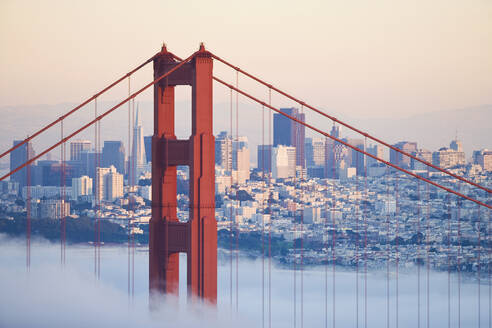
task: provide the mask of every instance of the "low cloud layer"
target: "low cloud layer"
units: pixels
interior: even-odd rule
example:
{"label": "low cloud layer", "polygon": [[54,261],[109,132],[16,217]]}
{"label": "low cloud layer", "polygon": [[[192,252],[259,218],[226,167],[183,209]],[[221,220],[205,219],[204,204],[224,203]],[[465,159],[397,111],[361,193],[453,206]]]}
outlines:
{"label": "low cloud layer", "polygon": [[[39,241],[33,242],[31,271],[27,274],[25,266],[25,242],[13,240],[0,236],[0,327],[111,327],[261,327],[262,313],[262,303],[265,307],[265,320],[268,327],[268,289],[264,289],[265,301],[262,302],[262,279],[268,287],[268,262],[265,263],[265,275],[262,277],[262,261],[239,261],[239,313],[235,313],[235,272],[233,272],[233,305],[231,311],[230,296],[230,263],[226,262],[219,265],[218,280],[218,308],[186,303],[186,298],[163,300],[159,310],[150,312],[148,308],[147,251],[137,250],[135,256],[135,299],[130,303],[127,294],[127,249],[122,246],[104,246],[101,252],[101,280],[96,281],[93,272],[93,248],[84,246],[67,246],[67,264],[63,269],[59,262],[60,250],[59,245]],[[325,318],[325,291],[327,298],[327,318],[330,327],[332,320],[333,282],[331,268],[326,272],[323,268],[304,270],[303,279],[303,314],[305,327],[324,326]],[[271,278],[272,284],[272,327],[292,326],[294,317],[294,271],[272,266]],[[354,327],[356,318],[356,273],[337,269],[335,284],[336,327]],[[368,322],[371,327],[386,327],[386,272],[370,272],[368,276]],[[399,274],[399,327],[417,327],[417,276],[415,272]],[[430,320],[432,327],[447,327],[448,305],[447,273],[431,273]],[[464,279],[461,286],[461,323],[463,327],[477,326],[478,304],[477,282]],[[425,324],[427,312],[425,270],[421,272],[420,297],[420,308],[421,324]],[[451,275],[451,325],[457,324],[457,276]],[[396,318],[396,280],[393,274],[390,279],[390,326],[394,326]],[[486,324],[489,312],[488,286],[483,285],[481,291],[482,324]],[[364,321],[364,282],[362,272],[359,276],[359,325]],[[296,272],[297,298],[296,317],[300,325],[301,307],[300,272]],[[181,280],[185,281],[185,257],[181,262]],[[185,295],[185,286],[182,282],[180,294]]]}

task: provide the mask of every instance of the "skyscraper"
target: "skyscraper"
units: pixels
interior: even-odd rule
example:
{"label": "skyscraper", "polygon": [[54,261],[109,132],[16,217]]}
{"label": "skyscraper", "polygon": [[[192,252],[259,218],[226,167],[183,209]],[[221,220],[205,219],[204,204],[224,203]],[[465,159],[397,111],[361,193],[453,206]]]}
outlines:
{"label": "skyscraper", "polygon": [[233,142],[232,159],[232,166],[233,180],[234,182],[243,183],[250,178],[250,153],[248,145],[248,140],[246,136],[239,136],[238,139]]}
{"label": "skyscraper", "polygon": [[71,191],[73,200],[77,200],[80,196],[85,196],[92,195],[93,183],[92,185],[93,180],[87,176],[83,176],[79,178],[72,178],[72,187]]}
{"label": "skyscraper", "polygon": [[96,180],[95,185],[95,196],[97,200],[113,201],[123,196],[123,175],[119,174],[114,166],[107,168],[97,168]]}
{"label": "skyscraper", "polygon": [[215,164],[220,166],[226,171],[232,171],[232,138],[228,135],[226,131],[221,131],[215,140]]}
{"label": "skyscraper", "polygon": [[133,137],[132,154],[129,165],[132,180],[136,183],[139,175],[144,168],[145,163],[146,165],[145,148],[143,136],[143,130],[141,121],[139,113],[139,109],[137,105],[135,124],[133,131]]}
{"label": "skyscraper", "polygon": [[272,151],[272,176],[274,179],[278,179],[295,177],[296,173],[296,152],[294,147],[279,145],[278,147],[274,147]]}
{"label": "skyscraper", "polygon": [[[305,169],[305,155],[304,151],[305,143],[305,129],[304,125],[298,123],[280,114],[274,114],[274,147],[280,145],[291,146],[296,149],[296,165],[301,166]],[[299,120],[305,123],[305,114],[299,112],[298,108],[280,108],[282,112]]]}
{"label": "skyscraper", "polygon": [[144,141],[145,151],[147,163],[153,162],[152,161],[152,135],[148,136],[144,136]]}
{"label": "skyscraper", "polygon": [[[35,153],[31,143],[28,142],[11,152],[10,157],[10,169],[11,171],[22,165],[29,159],[34,157]],[[23,168],[10,176],[10,181],[14,181],[19,183],[19,190],[23,190],[21,188],[27,185],[28,177],[27,178],[28,167]],[[13,146],[16,146],[24,140],[14,140]],[[29,167],[33,168],[32,163]],[[33,173],[31,169],[31,178]]]}
{"label": "skyscraper", "polygon": [[260,172],[263,172],[267,173],[271,171],[272,146],[270,145],[258,145],[257,152],[257,168],[258,168]]}
{"label": "skyscraper", "polygon": [[[367,147],[367,151],[368,153],[377,157],[383,159],[384,153],[384,149],[382,145],[376,144],[375,145]],[[366,160],[367,162],[367,167],[370,167],[376,165],[380,162],[375,159],[374,159],[370,157],[368,155]]]}
{"label": "skyscraper", "polygon": [[[390,149],[390,162],[403,168],[410,168],[410,157],[404,155],[392,149]],[[417,152],[417,143],[415,142],[402,141],[395,144],[393,146],[401,150],[411,154],[411,153],[416,152]]]}
{"label": "skyscraper", "polygon": [[108,167],[112,165],[116,168],[119,173],[124,174],[125,170],[124,168],[125,160],[125,149],[122,141],[104,141],[104,146],[102,152],[102,167]]}
{"label": "skyscraper", "polygon": [[91,141],[87,140],[75,140],[70,143],[70,160],[73,161],[80,161],[80,157],[82,152],[86,151],[90,151],[91,145]]}
{"label": "skyscraper", "polygon": [[[349,150],[348,148],[348,154],[346,162],[347,162],[348,167],[352,167],[356,168],[356,171],[357,175],[364,175],[364,154],[360,152],[350,148]],[[359,149],[364,151],[364,140],[360,139],[356,139],[351,138],[343,140],[345,141],[349,144]]]}

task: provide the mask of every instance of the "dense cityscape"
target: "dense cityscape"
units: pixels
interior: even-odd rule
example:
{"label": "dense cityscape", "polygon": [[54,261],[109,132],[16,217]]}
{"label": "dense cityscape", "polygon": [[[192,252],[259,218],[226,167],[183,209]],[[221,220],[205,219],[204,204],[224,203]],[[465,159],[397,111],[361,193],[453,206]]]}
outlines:
{"label": "dense cityscape", "polygon": [[[243,255],[254,257],[262,256],[269,238],[273,257],[280,263],[324,264],[334,261],[341,266],[354,266],[365,261],[370,268],[377,268],[395,262],[407,268],[428,263],[436,270],[457,270],[475,272],[488,265],[487,251],[490,247],[488,217],[474,203],[458,200],[444,191],[415,180],[373,159],[328,138],[306,138],[304,127],[276,113],[273,122],[273,145],[258,145],[256,167],[252,167],[248,138],[244,136],[233,137],[224,131],[217,135],[215,142],[216,205],[219,245],[225,252],[235,239]],[[141,121],[137,110],[130,154],[126,155],[124,142],[116,140],[105,140],[101,151],[89,140],[74,140],[70,142],[69,157],[66,161],[53,160],[48,157],[13,174],[8,181],[0,181],[0,229],[10,233],[20,233],[11,226],[24,221],[27,215],[35,221],[66,219],[73,222],[98,218],[115,225],[124,233],[130,231],[141,244],[148,241],[148,224],[151,217],[151,150],[152,136],[143,136]],[[492,150],[474,150],[471,160],[467,160],[460,141],[456,137],[448,146],[433,151],[419,148],[417,142],[400,141],[393,146],[421,159],[485,186],[490,186],[492,179]],[[419,175],[445,185],[456,184],[457,180],[393,150],[388,152],[381,145],[369,145],[365,139],[345,138],[340,126],[333,126],[331,135],[355,147]],[[188,221],[188,168],[179,166],[178,171],[178,219]],[[11,171],[36,154],[32,144],[28,143],[13,151],[10,160]],[[283,108],[283,112],[302,121],[306,118],[297,108]],[[460,190],[486,203],[486,195],[467,189],[463,184]],[[124,238],[110,239],[106,242],[125,242]],[[72,241],[85,241],[73,237]],[[14,146],[22,140],[14,140]],[[85,242],[92,242],[89,236]]]}

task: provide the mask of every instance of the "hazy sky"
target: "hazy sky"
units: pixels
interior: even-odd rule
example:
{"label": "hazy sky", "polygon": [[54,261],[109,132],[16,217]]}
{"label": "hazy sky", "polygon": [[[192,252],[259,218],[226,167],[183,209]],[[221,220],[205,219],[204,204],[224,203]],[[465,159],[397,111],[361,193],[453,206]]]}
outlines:
{"label": "hazy sky", "polygon": [[[0,105],[49,104],[64,102],[78,102],[91,95],[159,50],[163,41],[178,55],[186,56],[196,49],[200,41],[204,41],[208,49],[313,104],[359,116],[404,115],[492,103],[492,1],[486,0],[345,1],[340,0],[272,1],[257,0],[241,1],[131,1],[1,0],[0,5]],[[151,79],[150,67],[137,78],[140,84]],[[232,80],[233,74],[222,72],[217,62],[217,74]],[[145,93],[144,98],[150,99],[151,93]],[[107,97],[115,99],[118,95],[114,94]]]}

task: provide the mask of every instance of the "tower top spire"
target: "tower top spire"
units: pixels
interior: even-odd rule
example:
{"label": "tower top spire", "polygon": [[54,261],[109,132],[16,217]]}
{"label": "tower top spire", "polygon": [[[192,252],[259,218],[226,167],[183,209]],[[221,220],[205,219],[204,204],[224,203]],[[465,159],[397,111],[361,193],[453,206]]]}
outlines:
{"label": "tower top spire", "polygon": [[139,127],[142,126],[141,120],[141,116],[139,112],[139,106],[137,102],[136,116],[135,121],[135,127]]}

